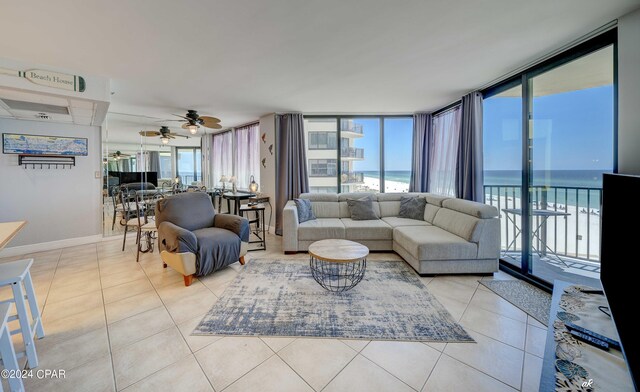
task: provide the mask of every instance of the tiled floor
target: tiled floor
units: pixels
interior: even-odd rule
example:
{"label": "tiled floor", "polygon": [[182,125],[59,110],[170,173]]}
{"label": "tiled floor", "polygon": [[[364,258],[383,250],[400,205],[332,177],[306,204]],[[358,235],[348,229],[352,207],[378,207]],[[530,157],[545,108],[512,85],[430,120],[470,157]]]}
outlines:
{"label": "tiled floor", "polygon": [[[429,343],[324,339],[190,336],[191,332],[242,267],[238,263],[197,281],[189,288],[184,287],[182,276],[169,269],[163,269],[158,253],[140,255],[140,263],[136,263],[134,241],[129,241],[127,251],[121,252],[122,242],[117,240],[23,256],[36,259],[32,271],[47,336],[36,343],[41,369],[66,369],[66,380],[25,380],[27,391],[308,391],[537,391],[542,362],[545,327],[479,284],[475,276],[422,278],[427,287],[475,339],[477,343]],[[294,258],[305,260],[307,255],[283,256],[279,237],[268,236],[269,251],[251,252],[247,258]],[[394,253],[373,253],[369,260],[400,259]],[[497,273],[492,279],[511,279],[508,275]],[[0,300],[11,294],[3,289]]]}

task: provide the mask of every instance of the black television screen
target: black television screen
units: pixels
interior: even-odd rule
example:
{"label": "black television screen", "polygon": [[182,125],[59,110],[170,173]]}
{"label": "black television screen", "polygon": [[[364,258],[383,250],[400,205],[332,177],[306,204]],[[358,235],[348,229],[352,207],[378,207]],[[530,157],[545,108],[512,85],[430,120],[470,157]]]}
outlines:
{"label": "black television screen", "polygon": [[119,178],[119,183],[121,184],[134,183],[147,182],[152,184],[157,187],[158,185],[158,172],[115,172],[109,171],[109,176]]}
{"label": "black television screen", "polygon": [[640,232],[637,228],[637,224],[640,219],[640,209],[637,204],[640,199],[640,177],[636,176],[613,174],[603,174],[603,193],[601,219],[601,282],[610,307],[612,317],[617,328],[624,354],[637,391],[640,378],[640,336],[637,323],[633,321],[636,316],[638,292],[635,292],[638,279],[634,272],[639,258],[635,248],[640,240]]}

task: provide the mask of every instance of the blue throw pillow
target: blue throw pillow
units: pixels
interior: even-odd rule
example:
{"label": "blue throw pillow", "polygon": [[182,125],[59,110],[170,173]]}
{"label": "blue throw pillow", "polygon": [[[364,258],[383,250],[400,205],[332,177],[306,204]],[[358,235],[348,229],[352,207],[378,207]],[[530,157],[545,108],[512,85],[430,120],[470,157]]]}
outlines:
{"label": "blue throw pillow", "polygon": [[306,199],[294,199],[297,208],[298,216],[298,222],[300,223],[311,220],[317,219],[312,210],[310,200]]}

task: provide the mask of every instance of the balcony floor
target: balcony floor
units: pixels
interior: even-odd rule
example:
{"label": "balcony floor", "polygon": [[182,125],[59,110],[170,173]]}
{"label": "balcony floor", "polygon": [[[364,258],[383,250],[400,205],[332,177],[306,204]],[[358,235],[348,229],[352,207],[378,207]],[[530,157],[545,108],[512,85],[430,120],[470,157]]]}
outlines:
{"label": "balcony floor", "polygon": [[[532,274],[535,276],[551,283],[556,279],[590,286],[600,288],[601,284],[599,279],[600,275],[600,266],[598,263],[590,262],[565,256],[559,256],[564,264],[554,258],[540,257],[534,254],[533,259]],[[501,259],[512,265],[520,267],[520,257],[518,253],[514,252],[509,252],[502,255]]]}

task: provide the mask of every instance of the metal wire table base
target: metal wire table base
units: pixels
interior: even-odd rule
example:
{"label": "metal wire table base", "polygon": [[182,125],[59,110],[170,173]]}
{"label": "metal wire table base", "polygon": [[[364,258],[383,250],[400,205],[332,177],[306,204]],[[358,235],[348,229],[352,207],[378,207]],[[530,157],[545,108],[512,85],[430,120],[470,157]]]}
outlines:
{"label": "metal wire table base", "polygon": [[364,277],[366,269],[366,257],[357,261],[347,262],[331,262],[323,260],[310,256],[310,267],[313,278],[324,288],[331,292],[343,292],[351,289],[357,285]]}

